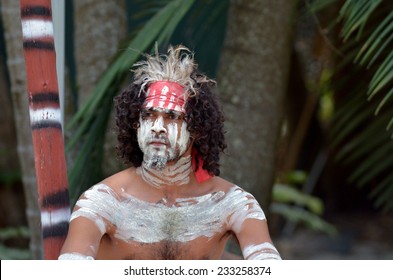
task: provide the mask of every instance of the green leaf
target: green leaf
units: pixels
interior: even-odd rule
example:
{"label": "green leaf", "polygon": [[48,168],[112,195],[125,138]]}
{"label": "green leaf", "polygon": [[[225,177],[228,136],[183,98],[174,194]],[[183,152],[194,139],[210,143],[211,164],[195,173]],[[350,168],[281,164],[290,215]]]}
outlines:
{"label": "green leaf", "polygon": [[338,232],[335,226],[327,222],[320,217],[301,208],[280,203],[272,203],[269,208],[272,213],[278,214],[293,222],[303,224],[308,227],[314,230],[320,231],[326,233],[330,235],[336,235]]}
{"label": "green leaf", "polygon": [[368,92],[369,92],[369,100],[386,85],[393,80],[393,53],[392,51],[389,55],[379,67],[377,71],[374,75],[372,80],[371,80]]}
{"label": "green leaf", "polygon": [[273,201],[285,203],[294,203],[300,206],[306,206],[310,211],[319,215],[323,213],[324,209],[322,201],[318,198],[304,193],[291,186],[282,184],[275,184],[273,188]]}
{"label": "green leaf", "polygon": [[[355,57],[355,62],[361,58],[360,64],[364,64],[370,58],[373,53],[379,53],[383,50],[386,45],[385,42],[390,40],[384,40],[385,36],[391,34],[392,29],[393,25],[390,21],[393,19],[393,13],[390,13],[389,16],[384,19],[372,33],[367,40],[363,45],[359,51],[356,58]],[[375,57],[372,59],[374,60],[377,58]],[[370,63],[368,67],[372,64]],[[382,47],[381,45],[382,42]]]}
{"label": "green leaf", "polygon": [[379,113],[381,109],[392,96],[393,94],[393,88],[387,93],[379,104],[375,112],[376,115],[379,114]]}

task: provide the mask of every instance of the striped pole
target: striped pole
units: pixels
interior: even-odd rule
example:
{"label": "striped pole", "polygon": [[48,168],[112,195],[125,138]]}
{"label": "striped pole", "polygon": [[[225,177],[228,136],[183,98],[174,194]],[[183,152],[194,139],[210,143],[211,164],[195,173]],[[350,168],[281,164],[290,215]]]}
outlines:
{"label": "striped pole", "polygon": [[67,234],[70,212],[66,164],[62,131],[61,116],[56,69],[56,56],[54,44],[51,4],[51,0],[20,0],[24,52],[26,68],[27,90],[34,151],[36,176],[41,217],[44,259],[57,259]]}

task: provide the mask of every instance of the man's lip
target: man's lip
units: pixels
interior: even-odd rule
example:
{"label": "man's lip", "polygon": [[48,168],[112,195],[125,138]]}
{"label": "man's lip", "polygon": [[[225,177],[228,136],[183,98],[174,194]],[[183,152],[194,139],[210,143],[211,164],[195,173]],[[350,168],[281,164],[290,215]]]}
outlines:
{"label": "man's lip", "polygon": [[153,140],[148,142],[150,143],[148,144],[153,145],[166,145],[166,141],[164,140]]}

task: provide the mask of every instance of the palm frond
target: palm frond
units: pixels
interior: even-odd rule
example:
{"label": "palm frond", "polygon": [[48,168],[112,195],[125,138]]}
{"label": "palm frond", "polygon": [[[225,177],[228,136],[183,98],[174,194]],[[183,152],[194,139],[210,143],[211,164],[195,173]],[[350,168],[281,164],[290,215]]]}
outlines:
{"label": "palm frond", "polygon": [[353,1],[347,0],[343,2],[330,0],[314,0],[309,4],[313,8],[312,12],[317,12],[331,4],[341,5],[339,17],[331,21],[337,24],[341,24],[341,31],[340,35],[343,41],[343,45],[340,49],[344,55],[336,69],[337,73],[334,81],[336,92],[341,93],[340,98],[345,97],[336,105],[337,111],[334,116],[332,133],[333,145],[337,150],[337,160],[353,168],[348,176],[349,180],[361,187],[370,189],[370,196],[374,201],[376,206],[386,211],[393,208],[393,179],[391,173],[393,162],[389,156],[393,149],[392,133],[386,132],[393,127],[393,88],[393,2],[378,0],[365,0]]}

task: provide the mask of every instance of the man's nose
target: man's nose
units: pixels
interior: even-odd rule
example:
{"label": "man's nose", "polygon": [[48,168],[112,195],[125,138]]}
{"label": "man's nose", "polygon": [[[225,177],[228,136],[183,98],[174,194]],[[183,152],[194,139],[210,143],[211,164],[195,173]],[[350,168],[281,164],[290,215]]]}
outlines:
{"label": "man's nose", "polygon": [[162,116],[159,116],[155,121],[151,129],[154,132],[158,134],[165,133],[166,133],[166,130],[164,126],[164,121]]}

